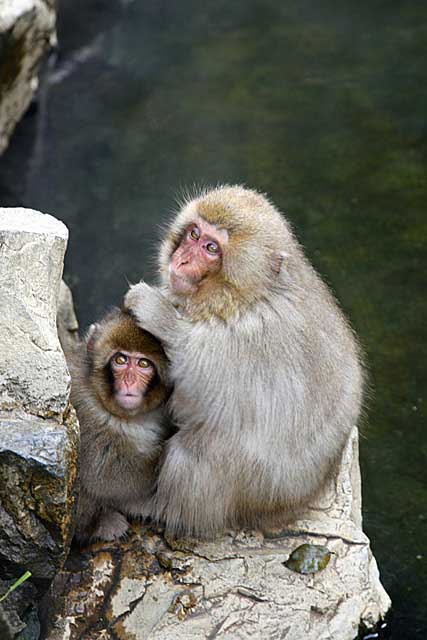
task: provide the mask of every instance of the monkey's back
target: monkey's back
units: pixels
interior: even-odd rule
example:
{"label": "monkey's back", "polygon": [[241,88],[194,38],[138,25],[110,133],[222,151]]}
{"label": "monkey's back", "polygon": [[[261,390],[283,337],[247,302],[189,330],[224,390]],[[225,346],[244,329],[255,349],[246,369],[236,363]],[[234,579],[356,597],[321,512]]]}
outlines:
{"label": "monkey's back", "polygon": [[175,346],[171,371],[175,386],[170,408],[181,430],[172,440],[170,447],[183,452],[189,447],[203,457],[203,451],[209,450],[209,463],[222,477],[221,484],[230,498],[229,517],[233,519],[232,509],[253,511],[253,504],[267,510],[296,505],[309,499],[320,487],[337,462],[351,428],[357,423],[362,401],[363,374],[357,342],[347,322],[329,290],[298,250],[298,261],[291,256],[284,263],[276,283],[267,297],[231,322],[188,323],[187,330]]}

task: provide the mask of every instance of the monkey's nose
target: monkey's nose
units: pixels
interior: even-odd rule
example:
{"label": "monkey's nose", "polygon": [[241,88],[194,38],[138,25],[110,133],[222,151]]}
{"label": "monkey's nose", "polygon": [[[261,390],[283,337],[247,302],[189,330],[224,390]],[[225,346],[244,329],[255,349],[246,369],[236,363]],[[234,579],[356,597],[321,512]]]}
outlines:
{"label": "monkey's nose", "polygon": [[135,385],[136,380],[134,376],[132,375],[128,375],[124,381],[124,382],[126,389]]}

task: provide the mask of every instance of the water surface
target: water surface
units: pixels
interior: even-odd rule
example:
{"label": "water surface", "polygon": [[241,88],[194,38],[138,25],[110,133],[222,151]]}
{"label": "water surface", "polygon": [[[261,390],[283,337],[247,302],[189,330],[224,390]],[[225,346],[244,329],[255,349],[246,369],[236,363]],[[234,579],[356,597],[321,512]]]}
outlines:
{"label": "water surface", "polygon": [[427,124],[427,4],[380,0],[339,3],[326,0],[241,2],[113,2],[105,0],[62,0],[59,32],[61,47],[56,64],[52,60],[37,105],[20,125],[8,151],[0,160],[0,198],[3,206],[25,205],[51,213],[67,223],[71,234],[65,274],[73,289],[80,321],[85,327],[111,304],[119,303],[130,281],[155,278],[155,244],[161,235],[160,224],[172,212],[176,195],[195,184],[242,183],[268,193],[277,206],[287,213],[309,257],[336,293],[364,344],[372,388],[361,446],[365,526],[380,567],[382,579],[394,602],[393,640],[426,639],[427,633],[426,503],[426,354]]}

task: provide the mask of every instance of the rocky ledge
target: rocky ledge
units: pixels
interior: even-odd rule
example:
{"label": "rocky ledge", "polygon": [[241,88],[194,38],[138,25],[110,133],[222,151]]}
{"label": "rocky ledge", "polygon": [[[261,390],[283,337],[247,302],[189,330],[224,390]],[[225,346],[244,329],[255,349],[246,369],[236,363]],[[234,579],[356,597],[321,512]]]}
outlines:
{"label": "rocky ledge", "polygon": [[[376,563],[369,546],[369,541],[361,529],[359,468],[358,463],[358,434],[355,428],[343,456],[340,474],[316,505],[290,527],[262,534],[255,531],[233,532],[210,543],[203,543],[192,540],[165,540],[161,531],[139,525],[134,526],[128,540],[122,543],[97,543],[83,550],[74,549],[64,568],[53,584],[46,636],[48,640],[155,640],[222,639],[355,640],[361,625],[368,629],[375,626],[388,610],[390,601],[380,582]],[[332,553],[328,566],[318,573],[306,574],[295,572],[284,565],[292,551],[304,543],[326,546]]]}
{"label": "rocky ledge", "polygon": [[[0,597],[26,571],[31,571],[32,577],[3,601],[2,606],[6,613],[12,636],[21,630],[66,558],[70,542],[78,452],[78,427],[74,412],[68,405],[70,380],[56,332],[56,310],[68,233],[65,225],[50,216],[26,209],[0,209],[0,341],[2,357],[0,361]],[[2,640],[8,638],[0,633]]]}

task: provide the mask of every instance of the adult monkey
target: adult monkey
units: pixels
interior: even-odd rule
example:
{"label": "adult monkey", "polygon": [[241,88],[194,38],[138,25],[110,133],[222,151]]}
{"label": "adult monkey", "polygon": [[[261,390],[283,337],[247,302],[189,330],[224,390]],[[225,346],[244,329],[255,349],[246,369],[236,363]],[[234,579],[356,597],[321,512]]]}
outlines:
{"label": "adult monkey", "polygon": [[164,287],[161,291],[142,283],[132,286],[125,299],[125,304],[140,326],[160,339],[171,362],[171,375],[175,385],[171,406],[179,431],[166,443],[152,516],[164,522],[169,531],[208,537],[228,526],[261,526],[283,521],[284,514],[308,502],[334,470],[352,426],[358,421],[362,398],[363,376],[357,342],[334,298],[305,257],[286,220],[264,196],[238,186],[224,186],[205,193],[183,205],[162,244],[159,258]]}

